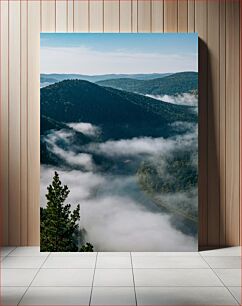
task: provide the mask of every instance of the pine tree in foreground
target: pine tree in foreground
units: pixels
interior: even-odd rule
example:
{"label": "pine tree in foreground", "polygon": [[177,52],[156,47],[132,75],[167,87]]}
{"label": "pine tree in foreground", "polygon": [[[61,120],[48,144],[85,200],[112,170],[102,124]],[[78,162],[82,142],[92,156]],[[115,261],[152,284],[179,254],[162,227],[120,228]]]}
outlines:
{"label": "pine tree in foreground", "polygon": [[[66,185],[62,186],[59,176],[56,171],[53,178],[52,184],[47,187],[48,192],[46,195],[47,200],[47,204],[46,208],[41,208],[41,234],[40,232],[41,251],[66,252],[73,252],[78,251],[78,244],[79,226],[78,222],[80,219],[80,205],[78,204],[76,208],[71,213],[71,205],[65,203],[70,191]],[[86,246],[81,247],[80,251],[93,251],[93,246],[87,242]]]}

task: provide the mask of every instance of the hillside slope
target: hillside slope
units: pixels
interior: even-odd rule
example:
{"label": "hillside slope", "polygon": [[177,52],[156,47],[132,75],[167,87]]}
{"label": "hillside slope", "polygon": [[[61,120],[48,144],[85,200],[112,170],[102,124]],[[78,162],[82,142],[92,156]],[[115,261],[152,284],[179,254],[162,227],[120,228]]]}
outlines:
{"label": "hillside slope", "polygon": [[197,92],[198,88],[198,72],[182,72],[167,76],[162,78],[158,78],[151,80],[137,80],[128,78],[118,79],[113,79],[101,81],[97,82],[98,85],[110,87],[136,93],[155,95],[174,95],[191,92]]}
{"label": "hillside slope", "polygon": [[124,137],[152,136],[156,137],[157,135],[170,136],[171,131],[169,125],[176,121],[183,121],[194,122],[197,120],[197,116],[190,107],[171,104],[146,97],[141,95],[104,87],[82,80],[67,80],[46,87],[41,89],[41,114],[43,123],[48,117],[48,124],[41,126],[41,135],[53,125],[52,119],[59,124],[74,122],[87,122],[102,127],[104,137],[107,138],[111,137],[117,139]]}

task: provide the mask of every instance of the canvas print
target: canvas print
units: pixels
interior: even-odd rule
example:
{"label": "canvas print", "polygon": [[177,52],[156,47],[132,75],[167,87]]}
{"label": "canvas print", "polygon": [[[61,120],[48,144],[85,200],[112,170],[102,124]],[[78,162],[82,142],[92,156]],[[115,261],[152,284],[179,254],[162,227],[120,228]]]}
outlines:
{"label": "canvas print", "polygon": [[115,251],[197,251],[198,217],[198,37],[196,33],[188,34],[163,34],[65,33],[41,33],[40,68],[40,122],[41,126],[40,149],[41,160],[40,229],[41,251],[72,252]]}

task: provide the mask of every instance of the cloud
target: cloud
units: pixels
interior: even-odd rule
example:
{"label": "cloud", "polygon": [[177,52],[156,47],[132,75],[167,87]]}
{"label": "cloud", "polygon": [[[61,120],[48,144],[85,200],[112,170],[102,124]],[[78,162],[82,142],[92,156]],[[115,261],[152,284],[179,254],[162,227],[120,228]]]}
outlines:
{"label": "cloud", "polygon": [[[121,158],[130,156],[136,159],[140,157],[151,158],[155,163],[159,162],[159,169],[164,177],[168,174],[166,168],[167,156],[180,150],[186,150],[191,152],[191,163],[197,168],[197,124],[187,125],[188,133],[167,139],[145,137],[91,144],[78,147],[79,153],[75,153],[72,143],[73,131],[63,130],[53,132],[46,137],[50,150],[70,164],[77,165],[83,165],[85,171],[79,170],[68,171],[60,168],[41,166],[41,205],[45,207],[46,201],[45,196],[47,188],[56,169],[60,175],[61,181],[69,186],[70,192],[67,202],[74,208],[78,202],[80,206],[80,226],[87,231],[86,239],[94,245],[96,250],[105,251],[195,251],[197,247],[197,238],[183,233],[179,227],[176,215],[164,213],[139,187],[136,175],[118,175],[112,172],[98,173],[93,165],[92,154],[97,153],[110,157]],[[170,204],[181,205],[189,210],[197,210],[197,189],[186,192],[169,193],[159,195],[161,200]],[[185,123],[177,122],[173,128],[181,128]]]}
{"label": "cloud", "polygon": [[80,132],[88,136],[95,136],[101,133],[99,127],[95,126],[90,123],[79,122],[81,123],[70,123],[67,125],[75,130],[75,131]]}
{"label": "cloud", "polygon": [[196,95],[189,93],[182,93],[184,94],[174,95],[175,96],[167,95],[152,95],[146,94],[146,96],[159,100],[170,103],[179,105],[194,106],[198,106],[198,99]]}
{"label": "cloud", "polygon": [[179,136],[166,139],[162,137],[158,138],[146,137],[135,138],[129,139],[125,139],[114,141],[108,141],[101,143],[92,143],[86,147],[87,151],[96,153],[111,157],[120,156],[125,156],[150,155],[158,155],[167,154],[176,148],[177,150],[183,148],[191,146],[197,142],[197,126],[191,126],[190,132],[184,135]]}
{"label": "cloud", "polygon": [[97,200],[93,200],[83,204],[81,208],[83,218],[82,223],[88,234],[87,238],[94,244],[97,249],[105,251],[155,251],[196,250],[196,239],[183,234],[171,226],[168,215],[163,214],[150,211],[143,208],[137,203],[127,197],[118,197],[110,195]]}
{"label": "cloud", "polygon": [[66,171],[62,170],[58,167],[54,169],[53,167],[49,166],[45,166],[41,165],[41,182],[40,203],[43,208],[46,204],[46,199],[45,195],[47,191],[47,187],[51,182],[54,175],[54,171],[58,171],[61,180],[63,184],[65,184],[70,187],[71,191],[68,197],[68,203],[72,203],[72,208],[74,208],[76,203],[77,205],[81,201],[89,199],[90,194],[94,192],[97,187],[105,181],[103,177],[97,174],[90,172],[84,172],[77,170]]}
{"label": "cloud", "polygon": [[40,57],[41,59],[41,73],[78,73],[92,75],[114,73],[151,73],[193,71],[197,71],[197,54],[169,54],[154,52],[130,52],[126,50],[122,51],[114,51],[110,52],[106,51],[97,51],[91,48],[81,46],[79,47],[41,47]]}
{"label": "cloud", "polygon": [[[197,239],[183,234],[171,225],[169,215],[162,213],[157,209],[151,210],[147,203],[138,202],[134,199],[136,195],[132,196],[132,191],[135,187],[136,178],[127,176],[102,176],[90,172],[85,174],[81,171],[72,171],[68,172],[59,169],[55,169],[59,172],[63,184],[67,184],[71,191],[67,201],[75,207],[74,203],[80,203],[81,227],[85,228],[87,232],[86,239],[94,245],[96,250],[109,251],[194,251],[197,247]],[[50,182],[54,172],[53,168],[41,167],[41,204],[45,203],[44,195],[46,192],[46,187]],[[143,202],[145,202],[145,198],[143,195]]]}
{"label": "cloud", "polygon": [[159,154],[165,151],[166,152],[172,148],[174,144],[174,141],[170,139],[168,140],[161,138],[142,137],[140,138],[124,139],[116,141],[109,141],[101,143],[93,143],[86,148],[92,152],[96,152],[108,156],[133,156],[137,155],[146,154],[150,155]]}
{"label": "cloud", "polygon": [[57,156],[62,159],[68,164],[74,166],[78,166],[82,167],[87,170],[92,170],[94,166],[93,163],[92,157],[90,154],[86,153],[79,153],[69,149],[71,146],[70,141],[73,136],[73,132],[62,129],[62,130],[57,131],[53,131],[47,135],[44,139],[47,145],[49,150]]}
{"label": "cloud", "polygon": [[191,122],[181,121],[177,121],[170,124],[170,125],[174,130],[175,131],[184,133],[185,132],[191,132],[196,131],[196,128],[197,124]]}

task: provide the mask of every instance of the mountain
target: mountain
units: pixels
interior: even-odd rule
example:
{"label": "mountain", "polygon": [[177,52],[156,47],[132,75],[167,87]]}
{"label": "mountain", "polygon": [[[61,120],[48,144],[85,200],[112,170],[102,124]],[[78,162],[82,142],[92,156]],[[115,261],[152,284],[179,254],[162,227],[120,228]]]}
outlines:
{"label": "mountain", "polygon": [[164,74],[157,73],[153,73],[151,74],[114,74],[96,75],[92,75],[72,74],[41,74],[40,77],[40,82],[42,86],[46,86],[54,83],[69,79],[78,79],[85,80],[91,82],[96,82],[111,79],[131,78],[132,79],[145,80],[159,78],[165,77],[171,74],[167,73],[162,73]]}
{"label": "mountain", "polygon": [[54,128],[70,122],[87,122],[101,127],[103,132],[103,139],[117,139],[144,136],[160,137],[159,136],[167,137],[171,135],[172,131],[170,124],[176,121],[183,121],[196,122],[197,116],[192,107],[171,104],[147,97],[141,95],[101,86],[87,81],[79,80],[67,80],[50,85],[41,89],[41,121],[46,123],[41,125],[41,135],[45,134],[50,128]]}
{"label": "mountain", "polygon": [[162,78],[158,78],[147,80],[140,80],[128,78],[118,79],[113,79],[98,81],[97,84],[103,86],[110,87],[136,93],[154,95],[176,95],[184,93],[193,92],[197,92],[198,88],[198,72],[182,72],[180,73],[176,73]]}

